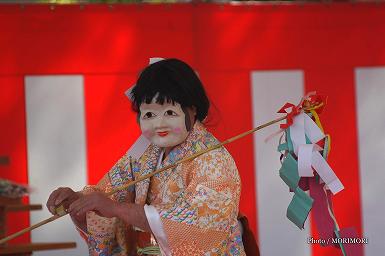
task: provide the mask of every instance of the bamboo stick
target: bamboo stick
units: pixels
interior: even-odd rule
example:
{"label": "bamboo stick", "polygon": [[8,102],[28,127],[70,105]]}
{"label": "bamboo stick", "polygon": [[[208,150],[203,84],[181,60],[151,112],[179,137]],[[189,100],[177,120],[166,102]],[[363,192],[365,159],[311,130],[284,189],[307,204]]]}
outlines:
{"label": "bamboo stick", "polygon": [[63,215],[55,215],[29,227],[19,231],[15,233],[0,240],[0,244],[6,243],[6,242],[15,238],[30,231],[53,221],[67,214],[67,213]]}

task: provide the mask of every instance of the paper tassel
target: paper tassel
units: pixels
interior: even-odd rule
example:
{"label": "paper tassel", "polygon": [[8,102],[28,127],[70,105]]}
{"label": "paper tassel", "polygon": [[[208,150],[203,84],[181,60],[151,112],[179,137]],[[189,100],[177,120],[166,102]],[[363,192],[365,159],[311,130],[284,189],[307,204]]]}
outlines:
{"label": "paper tassel", "polygon": [[[315,223],[321,239],[330,243],[322,245],[333,245],[340,248],[344,256],[351,256],[362,255],[362,245],[352,244],[344,244],[342,239],[357,237],[355,230],[351,228],[344,228],[340,230],[332,208],[332,204],[331,199],[332,195],[337,193],[344,189],[343,185],[327,162],[327,160],[330,150],[330,136],[325,134],[320,120],[317,114],[321,113],[326,103],[326,97],[321,96],[314,94],[309,94],[310,96],[303,99],[300,104],[296,106],[290,103],[285,104],[279,111],[281,113],[287,113],[287,123],[280,127],[284,129],[285,141],[280,143],[277,150],[281,152],[282,165],[279,171],[279,175],[294,195],[287,209],[287,218],[295,224],[298,228],[303,229],[306,220],[311,210],[313,210]],[[309,190],[309,195],[304,191]]]}

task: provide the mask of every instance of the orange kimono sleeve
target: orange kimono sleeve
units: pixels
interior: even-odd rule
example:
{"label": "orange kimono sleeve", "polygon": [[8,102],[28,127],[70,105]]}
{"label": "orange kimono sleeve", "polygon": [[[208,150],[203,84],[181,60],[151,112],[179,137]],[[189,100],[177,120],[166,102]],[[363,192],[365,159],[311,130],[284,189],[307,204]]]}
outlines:
{"label": "orange kimono sleeve", "polygon": [[[78,230],[87,243],[89,250],[89,255],[97,256],[108,255],[120,256],[127,255],[133,250],[137,250],[135,246],[131,245],[128,234],[132,234],[133,241],[135,238],[135,234],[131,227],[126,225],[124,222],[117,218],[107,218],[99,216],[94,212],[91,211],[86,213],[87,230]],[[107,192],[116,187],[118,187],[132,180],[132,175],[129,156],[124,155],[98,183],[97,185],[91,186],[87,186],[83,189],[82,193],[91,193],[94,191],[98,191]],[[130,188],[127,190],[118,192],[111,196],[112,199],[121,202],[134,202],[134,188]]]}

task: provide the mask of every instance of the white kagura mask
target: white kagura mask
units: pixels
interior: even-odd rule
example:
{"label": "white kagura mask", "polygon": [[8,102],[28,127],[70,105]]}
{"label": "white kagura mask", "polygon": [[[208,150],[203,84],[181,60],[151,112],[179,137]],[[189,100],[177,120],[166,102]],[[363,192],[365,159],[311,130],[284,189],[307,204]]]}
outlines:
{"label": "white kagura mask", "polygon": [[186,116],[180,104],[176,103],[174,104],[165,102],[163,105],[156,103],[154,99],[150,104],[144,103],[140,104],[140,125],[143,135],[152,143],[160,147],[167,148],[173,147],[185,141],[189,133],[186,128]]}

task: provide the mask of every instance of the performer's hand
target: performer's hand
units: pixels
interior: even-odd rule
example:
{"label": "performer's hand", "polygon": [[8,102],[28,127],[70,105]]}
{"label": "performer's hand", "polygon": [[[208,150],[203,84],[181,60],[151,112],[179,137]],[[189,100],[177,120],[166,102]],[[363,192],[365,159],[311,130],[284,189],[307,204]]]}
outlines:
{"label": "performer's hand", "polygon": [[105,217],[111,218],[116,216],[116,211],[119,206],[119,203],[108,198],[104,193],[100,192],[93,192],[89,194],[84,195],[75,201],[70,205],[68,210],[71,216],[83,216],[89,211],[95,211],[99,215]]}
{"label": "performer's hand", "polygon": [[71,188],[65,187],[60,187],[52,192],[50,195],[48,200],[46,204],[47,207],[50,212],[55,215],[56,214],[56,210],[55,209],[62,204],[63,204],[64,208],[68,209],[69,205],[73,202],[81,197],[81,193],[73,191]]}

